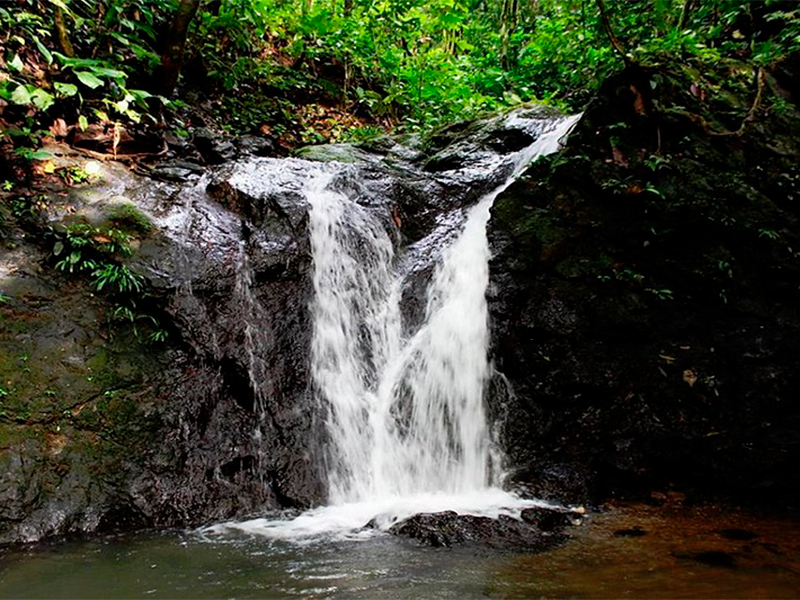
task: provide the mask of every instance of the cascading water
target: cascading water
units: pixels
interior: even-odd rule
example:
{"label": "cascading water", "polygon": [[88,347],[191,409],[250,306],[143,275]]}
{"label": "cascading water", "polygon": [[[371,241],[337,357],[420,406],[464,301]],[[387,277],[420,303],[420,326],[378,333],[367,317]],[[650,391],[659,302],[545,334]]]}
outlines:
{"label": "cascading water", "polygon": [[498,164],[497,160],[469,168],[487,176],[501,168],[509,175],[469,211],[461,234],[445,248],[430,280],[423,323],[414,331],[405,330],[400,306],[406,272],[392,240],[396,237],[391,220],[334,188],[335,163],[310,176],[304,192],[311,207],[309,225],[314,267],[312,374],[319,399],[326,414],[329,445],[327,460],[330,505],[308,512],[291,521],[260,520],[225,525],[278,537],[296,538],[321,533],[357,531],[369,521],[383,529],[414,512],[448,510],[477,514],[513,514],[531,503],[498,489],[500,462],[491,442],[483,395],[490,368],[487,358],[489,332],[486,299],[490,253],[485,232],[492,202],[533,158],[556,151],[578,117],[528,120],[524,124],[536,137],[536,142]]}
{"label": "cascading water", "polygon": [[489,484],[489,440],[482,398],[483,384],[487,374],[486,350],[488,334],[484,293],[488,279],[488,251],[484,232],[489,200],[483,201],[468,219],[463,233],[446,252],[429,285],[425,323],[412,335],[404,339],[400,307],[403,278],[394,268],[395,258],[391,236],[379,218],[344,195],[324,188],[331,177],[318,177],[308,196],[312,207],[310,226],[315,265],[314,336],[312,362],[314,378],[328,409],[328,429],[332,445],[329,459],[330,497],[334,504],[384,496],[406,496],[428,492],[462,493],[484,488]]}

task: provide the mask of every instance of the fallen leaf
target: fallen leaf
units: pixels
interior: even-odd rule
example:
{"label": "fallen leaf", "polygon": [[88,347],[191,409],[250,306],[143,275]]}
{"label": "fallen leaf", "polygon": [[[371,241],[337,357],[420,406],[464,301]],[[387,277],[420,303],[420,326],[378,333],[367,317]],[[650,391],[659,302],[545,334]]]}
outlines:
{"label": "fallen leaf", "polygon": [[52,135],[56,137],[66,137],[68,130],[65,120],[61,118],[56,118],[49,129]]}

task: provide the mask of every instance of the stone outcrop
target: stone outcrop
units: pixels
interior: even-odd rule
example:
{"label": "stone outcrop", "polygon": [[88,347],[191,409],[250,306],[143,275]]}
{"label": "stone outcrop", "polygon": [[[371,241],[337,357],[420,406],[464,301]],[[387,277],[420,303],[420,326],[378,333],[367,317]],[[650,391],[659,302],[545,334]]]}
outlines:
{"label": "stone outcrop", "polygon": [[798,225],[800,214],[800,119],[795,98],[767,73],[758,106],[752,107],[757,87],[714,87],[697,73],[631,69],[608,80],[573,132],[565,151],[535,164],[494,205],[488,234],[495,255],[491,264],[490,307],[496,376],[491,386],[490,401],[513,472],[509,483],[538,497],[580,502],[617,494],[645,495],[674,486],[703,497],[714,495],[740,501],[797,505],[800,491],[794,472],[800,458],[800,415],[796,401],[800,387],[797,359],[800,354],[800,271]]}
{"label": "stone outcrop", "polygon": [[540,552],[552,548],[565,541],[568,537],[564,530],[569,526],[580,523],[580,516],[567,510],[536,507],[523,510],[520,518],[500,514],[499,518],[460,514],[453,511],[434,513],[421,513],[408,518],[392,526],[388,531],[394,535],[412,539],[423,545],[435,547],[472,546],[531,552]]}

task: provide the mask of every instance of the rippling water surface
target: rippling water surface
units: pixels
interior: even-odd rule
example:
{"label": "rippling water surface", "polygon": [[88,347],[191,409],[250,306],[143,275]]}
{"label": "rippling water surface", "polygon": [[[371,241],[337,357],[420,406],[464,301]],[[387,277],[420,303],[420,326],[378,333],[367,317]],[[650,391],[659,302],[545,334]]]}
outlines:
{"label": "rippling water surface", "polygon": [[66,543],[5,552],[0,557],[0,598],[268,598],[272,597],[335,598],[621,598],[796,598],[800,593],[800,516],[765,517],[739,510],[717,506],[687,507],[655,507],[638,505],[609,507],[590,516],[585,525],[572,530],[573,539],[554,551],[533,555],[474,548],[431,549],[379,533],[361,539],[305,542],[301,545],[248,534],[211,539],[195,532],[172,532]]}

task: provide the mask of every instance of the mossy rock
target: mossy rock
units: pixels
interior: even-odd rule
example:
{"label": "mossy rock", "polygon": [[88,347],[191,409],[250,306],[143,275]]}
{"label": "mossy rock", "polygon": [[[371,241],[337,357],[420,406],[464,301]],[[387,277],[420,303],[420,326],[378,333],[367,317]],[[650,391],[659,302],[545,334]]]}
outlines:
{"label": "mossy rock", "polygon": [[375,159],[374,155],[368,153],[354,145],[348,144],[331,144],[325,145],[306,146],[295,151],[294,154],[297,158],[318,162],[362,163]]}

